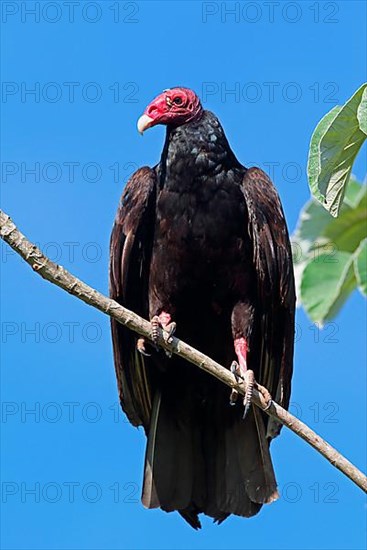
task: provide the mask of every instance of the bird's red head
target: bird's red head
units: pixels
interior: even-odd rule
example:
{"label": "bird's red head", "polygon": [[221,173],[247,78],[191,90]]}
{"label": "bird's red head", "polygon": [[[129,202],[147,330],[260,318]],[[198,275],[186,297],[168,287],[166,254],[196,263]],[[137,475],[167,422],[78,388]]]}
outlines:
{"label": "bird's red head", "polygon": [[203,110],[198,96],[191,89],[180,87],[165,90],[150,103],[145,110],[143,115],[138,119],[138,130],[141,134],[147,129],[155,125],[159,124],[179,126],[200,117]]}

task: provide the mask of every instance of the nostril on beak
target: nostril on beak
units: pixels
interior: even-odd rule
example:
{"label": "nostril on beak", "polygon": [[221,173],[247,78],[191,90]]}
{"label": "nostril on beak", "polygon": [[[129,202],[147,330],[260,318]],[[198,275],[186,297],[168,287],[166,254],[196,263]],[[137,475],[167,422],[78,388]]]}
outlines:
{"label": "nostril on beak", "polygon": [[145,113],[149,116],[153,115],[158,109],[155,105],[151,105],[150,107],[149,105],[147,112]]}

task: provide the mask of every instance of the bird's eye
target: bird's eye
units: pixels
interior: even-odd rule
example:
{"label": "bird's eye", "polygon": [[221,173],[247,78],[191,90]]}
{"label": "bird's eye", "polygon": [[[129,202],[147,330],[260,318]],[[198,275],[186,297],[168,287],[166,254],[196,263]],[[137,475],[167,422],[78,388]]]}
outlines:
{"label": "bird's eye", "polygon": [[173,99],[173,103],[175,103],[177,105],[181,105],[182,103],[182,99],[180,97],[176,97]]}

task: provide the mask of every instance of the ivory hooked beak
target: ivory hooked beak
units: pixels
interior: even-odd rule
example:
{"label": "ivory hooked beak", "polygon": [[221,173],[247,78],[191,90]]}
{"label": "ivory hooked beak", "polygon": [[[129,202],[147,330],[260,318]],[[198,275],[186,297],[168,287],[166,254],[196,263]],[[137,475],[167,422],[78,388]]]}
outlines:
{"label": "ivory hooked beak", "polygon": [[139,119],[137,123],[137,128],[139,133],[140,133],[142,136],[144,131],[152,126],[154,122],[154,119],[153,119],[147,115],[143,114]]}

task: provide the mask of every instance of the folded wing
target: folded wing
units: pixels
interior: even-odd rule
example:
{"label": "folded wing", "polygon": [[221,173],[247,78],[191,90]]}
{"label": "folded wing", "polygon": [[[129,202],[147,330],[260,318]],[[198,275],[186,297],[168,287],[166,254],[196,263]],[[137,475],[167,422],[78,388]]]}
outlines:
{"label": "folded wing", "polygon": [[[127,184],[120,202],[111,236],[110,247],[110,296],[120,304],[145,318],[149,317],[148,304],[148,292],[149,268],[153,239],[155,215],[156,175],[152,168],[144,167],[135,172]],[[146,431],[149,428],[154,390],[153,369],[149,369],[149,358],[143,357],[136,349],[137,336],[115,320],[111,319],[114,360],[121,406],[133,425],[143,425]]]}
{"label": "folded wing", "polygon": [[[250,349],[254,350],[251,360],[259,365],[258,382],[269,390],[274,400],[284,407],[288,407],[290,396],[293,365],[295,298],[295,290],[291,247],[283,211],[277,191],[268,176],[258,168],[250,168],[244,176],[242,188],[247,204],[249,224],[248,231],[253,244],[253,260],[257,275],[257,291],[258,301],[256,315],[258,320],[257,327],[252,336],[253,340],[250,344]],[[274,437],[280,432],[280,425],[271,420],[267,424],[267,436]]]}

